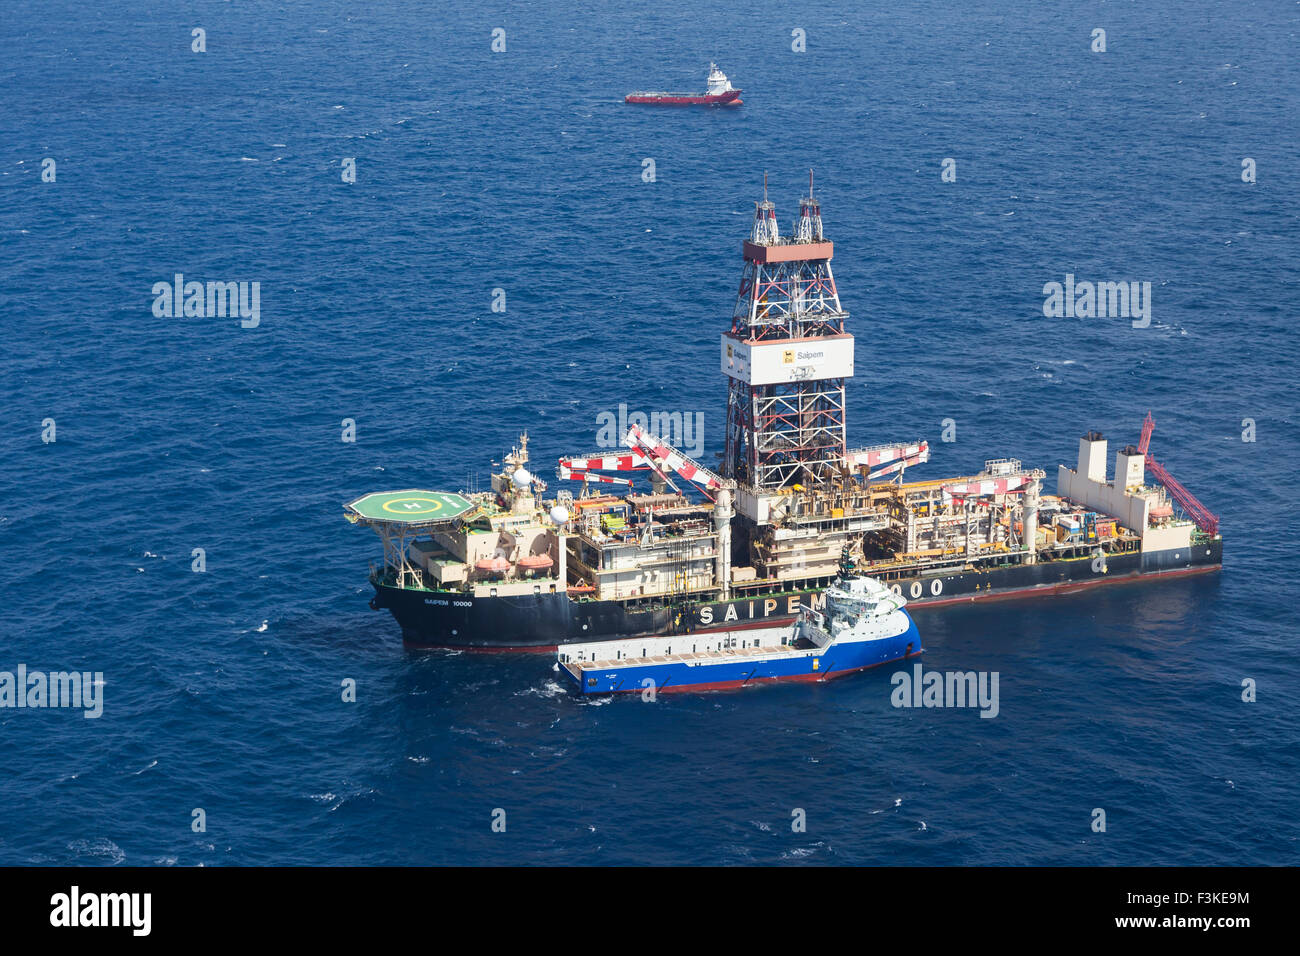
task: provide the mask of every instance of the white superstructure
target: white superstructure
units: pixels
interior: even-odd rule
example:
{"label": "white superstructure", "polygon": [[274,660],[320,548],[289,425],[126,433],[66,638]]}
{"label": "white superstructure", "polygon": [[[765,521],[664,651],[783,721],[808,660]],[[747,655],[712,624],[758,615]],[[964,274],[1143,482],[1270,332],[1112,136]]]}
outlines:
{"label": "white superstructure", "polygon": [[724,93],[729,92],[733,89],[725,74],[720,71],[715,63],[711,62],[706,95],[720,95]]}

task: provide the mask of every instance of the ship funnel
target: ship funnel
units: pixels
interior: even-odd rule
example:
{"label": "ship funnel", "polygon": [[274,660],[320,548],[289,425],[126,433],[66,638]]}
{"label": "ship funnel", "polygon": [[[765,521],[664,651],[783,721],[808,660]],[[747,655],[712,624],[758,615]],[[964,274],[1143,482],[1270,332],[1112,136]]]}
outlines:
{"label": "ship funnel", "polygon": [[1107,442],[1099,431],[1090,431],[1079,441],[1078,474],[1086,476],[1090,480],[1102,484],[1106,483],[1106,469]]}

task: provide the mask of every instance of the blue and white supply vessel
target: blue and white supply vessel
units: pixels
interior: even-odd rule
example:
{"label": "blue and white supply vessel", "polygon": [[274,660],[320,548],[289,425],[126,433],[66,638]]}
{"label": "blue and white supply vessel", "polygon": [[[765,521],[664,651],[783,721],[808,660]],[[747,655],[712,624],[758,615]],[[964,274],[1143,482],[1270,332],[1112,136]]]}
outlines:
{"label": "blue and white supply vessel", "polygon": [[825,612],[804,607],[792,625],[760,629],[694,631],[675,635],[563,645],[559,652],[559,668],[583,694],[717,690],[748,686],[775,680],[819,681],[921,654],[921,637],[905,606],[907,600],[874,578],[841,576],[826,592]]}

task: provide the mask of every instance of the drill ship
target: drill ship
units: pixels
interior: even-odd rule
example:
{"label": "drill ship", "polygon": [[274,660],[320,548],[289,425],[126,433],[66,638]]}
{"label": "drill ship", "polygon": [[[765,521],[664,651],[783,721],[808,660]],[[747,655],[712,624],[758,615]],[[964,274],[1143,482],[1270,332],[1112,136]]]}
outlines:
{"label": "drill ship", "polygon": [[1221,567],[1222,541],[1216,518],[1148,452],[1154,421],[1148,412],[1138,443],[1116,450],[1113,476],[1107,477],[1108,442],[1094,430],[1079,439],[1077,467],[1058,466],[1055,495],[1043,493],[1044,472],[1011,458],[989,459],[978,474],[909,482],[904,473],[930,459],[927,441],[901,441],[850,450],[846,442],[846,382],[854,375],[854,342],[832,273],[833,243],[825,238],[811,179],[791,235],[782,236],[765,190],[742,250],[743,274],[730,325],[720,336],[720,369],[728,381],[725,448],[716,471],[687,456],[668,438],[683,416],[633,416],[619,447],[559,458],[555,477],[577,484],[546,498],[547,483],[531,471],[527,433],[505,457],[487,492],[461,493],[415,489],[367,494],[344,506],[348,521],[374,529],[383,543],[383,561],[371,567],[372,608],[391,611],[408,646],[551,652],[565,645],[674,635],[708,643],[711,634],[757,648],[763,631],[792,624],[802,608],[824,608],[824,590],[843,574],[870,575],[906,599],[913,610],[964,602],[1053,594],[1120,582],[1210,572]]}

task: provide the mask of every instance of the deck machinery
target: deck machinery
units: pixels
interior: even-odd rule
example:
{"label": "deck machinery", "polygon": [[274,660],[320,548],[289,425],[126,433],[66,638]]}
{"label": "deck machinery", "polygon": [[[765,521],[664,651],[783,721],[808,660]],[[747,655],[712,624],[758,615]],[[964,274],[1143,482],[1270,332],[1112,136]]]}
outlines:
{"label": "deck machinery", "polygon": [[[782,236],[765,188],[742,252],[743,272],[729,327],[720,335],[721,370],[728,380],[725,445],[716,471],[686,456],[647,422],[630,425],[619,448],[560,458],[556,476],[581,486],[544,500],[545,484],[529,472],[526,434],[493,476],[491,492],[463,494],[415,491],[365,496],[347,506],[348,519],[376,529],[384,543],[384,565],[372,571],[376,606],[391,609],[410,645],[547,650],[564,644],[722,630],[729,634],[787,623],[803,604],[818,607],[823,589],[846,569],[871,575],[907,597],[912,607],[1074,589],[1138,576],[1190,574],[1219,568],[1223,549],[1216,518],[1147,454],[1154,422],[1148,413],[1139,444],[1116,452],[1114,479],[1107,479],[1107,442],[1095,431],[1080,439],[1077,469],[1058,468],[1056,495],[1043,494],[1044,472],[1010,458],[990,459],[978,475],[905,482],[906,470],[930,460],[928,442],[915,439],[850,450],[846,443],[846,381],[854,375],[854,344],[832,272],[833,244],[825,236],[811,177],[790,236]],[[650,489],[633,490],[636,477],[648,477]]]}

